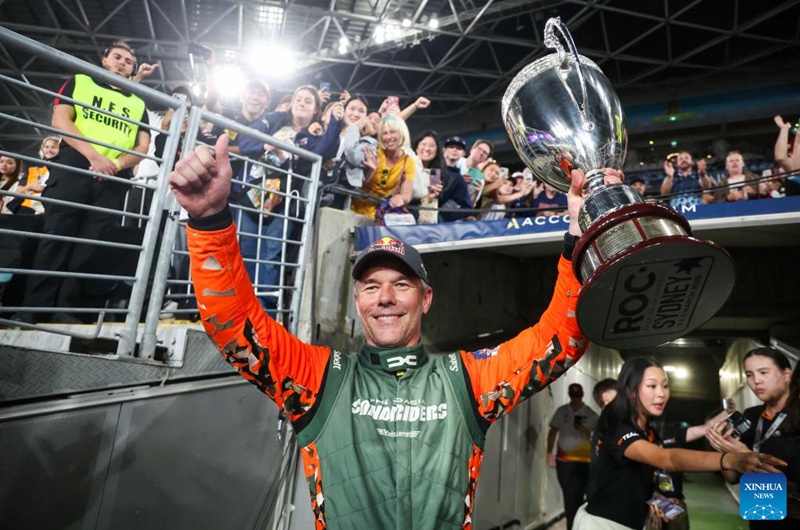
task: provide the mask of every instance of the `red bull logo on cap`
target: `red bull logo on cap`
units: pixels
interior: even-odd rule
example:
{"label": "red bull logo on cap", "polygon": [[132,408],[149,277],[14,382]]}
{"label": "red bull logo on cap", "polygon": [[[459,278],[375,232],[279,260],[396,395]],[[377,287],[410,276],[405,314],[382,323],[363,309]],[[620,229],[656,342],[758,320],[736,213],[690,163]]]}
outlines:
{"label": "red bull logo on cap", "polygon": [[385,236],[371,244],[368,249],[369,251],[382,250],[393,252],[401,255],[405,255],[405,248],[403,242],[388,236]]}

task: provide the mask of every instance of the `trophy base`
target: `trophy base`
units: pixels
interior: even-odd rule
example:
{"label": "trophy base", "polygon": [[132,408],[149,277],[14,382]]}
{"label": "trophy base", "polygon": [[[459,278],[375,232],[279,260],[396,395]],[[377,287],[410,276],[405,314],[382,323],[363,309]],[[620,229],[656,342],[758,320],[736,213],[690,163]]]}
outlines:
{"label": "trophy base", "polygon": [[635,204],[622,207],[600,219],[587,230],[575,247],[573,265],[576,275],[583,285],[575,316],[585,336],[598,345],[622,350],[653,347],[683,336],[709,320],[724,304],[733,288],[735,273],[732,259],[721,246],[692,237],[688,222],[670,208],[652,204]]}

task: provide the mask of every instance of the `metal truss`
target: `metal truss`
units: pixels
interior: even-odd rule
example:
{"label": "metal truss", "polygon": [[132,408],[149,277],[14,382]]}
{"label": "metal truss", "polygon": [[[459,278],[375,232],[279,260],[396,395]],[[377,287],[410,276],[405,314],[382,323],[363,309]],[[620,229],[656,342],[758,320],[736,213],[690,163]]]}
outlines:
{"label": "metal truss", "polygon": [[[288,79],[270,82],[279,94],[304,83],[327,79],[337,91],[346,89],[377,97],[393,94],[410,99],[424,94],[434,102],[427,116],[448,117],[497,103],[509,81],[524,65],[547,52],[540,41],[545,20],[559,14],[575,36],[580,52],[596,61],[622,95],[667,99],[676,86],[692,83],[723,86],[740,76],[780,76],[790,82],[800,80],[795,58],[800,34],[800,0],[734,0],[723,5],[713,0],[668,0],[644,2],[637,0],[175,0],[0,0],[0,16],[3,26],[95,63],[106,45],[119,37],[133,44],[143,61],[161,63],[157,75],[145,82],[161,89],[194,82],[189,43],[200,43],[213,47],[220,63],[227,56],[243,56],[255,43],[280,43],[299,51],[304,65]],[[33,57],[21,57],[13,50],[0,49],[0,73],[19,78],[53,79],[49,84],[56,86],[64,76]],[[46,108],[48,103],[3,85],[0,90],[4,102],[36,116],[38,107]],[[380,42],[374,31],[382,24],[400,24],[407,19],[394,38]],[[342,38],[349,44],[343,54],[338,49]],[[432,28],[429,23],[435,16],[439,24]],[[0,128],[0,140],[7,130]]]}

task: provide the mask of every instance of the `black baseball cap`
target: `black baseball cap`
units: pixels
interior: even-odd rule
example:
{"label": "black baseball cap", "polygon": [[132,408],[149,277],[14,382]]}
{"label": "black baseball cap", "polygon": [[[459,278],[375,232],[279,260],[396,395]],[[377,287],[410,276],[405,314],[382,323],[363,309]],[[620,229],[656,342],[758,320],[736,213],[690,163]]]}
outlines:
{"label": "black baseball cap", "polygon": [[416,248],[390,236],[385,236],[371,244],[358,255],[355,261],[352,275],[353,279],[357,280],[375,259],[379,257],[386,256],[394,258],[402,262],[410,268],[412,272],[429,285],[428,277],[420,253]]}
{"label": "black baseball cap", "polygon": [[444,144],[444,147],[453,146],[457,146],[466,151],[466,143],[458,136],[452,136],[447,139]]}

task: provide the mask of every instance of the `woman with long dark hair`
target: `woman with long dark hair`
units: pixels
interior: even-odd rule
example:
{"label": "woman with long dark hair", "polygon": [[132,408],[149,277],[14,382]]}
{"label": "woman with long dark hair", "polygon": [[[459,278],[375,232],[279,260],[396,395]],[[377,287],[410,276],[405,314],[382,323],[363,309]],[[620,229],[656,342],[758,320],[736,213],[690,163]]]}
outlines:
{"label": "woman with long dark hair", "polygon": [[[9,191],[14,187],[18,185],[22,166],[21,162],[17,159],[5,156],[0,156],[0,190]],[[11,198],[0,194],[0,206],[4,206],[4,200],[10,200]]]}
{"label": "woman with long dark hair", "polygon": [[592,465],[587,493],[587,503],[579,509],[573,529],[578,530],[611,529],[642,529],[648,512],[648,501],[654,493],[654,469],[662,469],[668,471],[716,471],[732,469],[742,472],[780,472],[778,468],[786,463],[769,455],[747,452],[730,454],[680,449],[665,449],[659,446],[662,414],[669,399],[669,383],[663,368],[655,361],[640,357],[630,359],[624,364],[617,380],[617,396],[602,412],[592,439]]}
{"label": "woman with long dark hair", "polygon": [[[732,430],[723,422],[707,432],[706,437],[714,448],[720,451],[735,453],[753,451],[773,454],[787,461],[788,465],[785,470],[789,490],[795,492],[794,496],[798,497],[797,486],[800,481],[800,384],[797,369],[793,375],[790,362],[784,354],[772,347],[759,347],[748,352],[742,359],[747,385],[764,404],[745,409],[743,415],[750,423],[749,429],[736,439]],[[750,528],[797,528],[799,524],[798,501],[790,494],[787,500],[791,508],[790,517],[782,521],[750,521]],[[734,472],[725,472],[725,478],[732,483],[738,482],[739,476]]]}
{"label": "woman with long dark hair", "polygon": [[[301,202],[291,198],[301,190],[306,181],[297,177],[291,178],[280,172],[268,172],[261,166],[253,166],[242,176],[245,181],[255,186],[245,186],[240,193],[239,202],[249,209],[262,210],[262,215],[251,211],[240,211],[237,220],[239,232],[247,236],[240,239],[241,252],[245,260],[245,267],[256,288],[262,306],[272,315],[277,307],[281,281],[281,266],[274,264],[284,260],[282,239],[295,240],[298,223],[280,216],[298,219],[301,215]],[[312,135],[307,128],[319,117],[322,105],[317,88],[305,84],[294,91],[289,110],[285,112],[272,112],[250,126],[284,142],[289,143],[320,155],[324,161],[334,158],[339,144],[339,135],[342,125],[343,111],[341,102],[335,103],[327,130],[320,136]],[[291,170],[295,175],[310,176],[311,162],[306,159],[297,159],[288,152],[250,137],[242,137],[239,142],[241,154],[253,159],[263,157],[267,162],[284,170]]]}
{"label": "woman with long dark hair", "polygon": [[[462,208],[469,209],[474,208],[469,196],[469,191],[466,183],[458,171],[449,171],[443,156],[443,150],[441,141],[437,131],[427,130],[417,137],[412,144],[412,148],[422,162],[423,167],[433,174],[437,171],[440,176],[441,189],[433,194],[437,199],[437,206],[446,210],[454,210]],[[439,222],[449,222],[459,220],[470,215],[470,212],[463,213],[456,211],[443,211],[438,214]]]}

